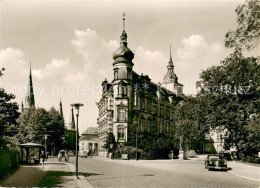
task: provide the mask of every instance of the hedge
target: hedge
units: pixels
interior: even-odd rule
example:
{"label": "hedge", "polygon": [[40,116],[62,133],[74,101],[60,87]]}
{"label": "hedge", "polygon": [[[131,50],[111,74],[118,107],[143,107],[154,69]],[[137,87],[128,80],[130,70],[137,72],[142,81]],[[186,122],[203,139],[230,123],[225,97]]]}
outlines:
{"label": "hedge", "polygon": [[13,151],[5,149],[1,149],[0,152],[0,181],[3,181],[4,179],[5,178],[16,170],[19,166],[18,156],[18,152],[17,151]]}

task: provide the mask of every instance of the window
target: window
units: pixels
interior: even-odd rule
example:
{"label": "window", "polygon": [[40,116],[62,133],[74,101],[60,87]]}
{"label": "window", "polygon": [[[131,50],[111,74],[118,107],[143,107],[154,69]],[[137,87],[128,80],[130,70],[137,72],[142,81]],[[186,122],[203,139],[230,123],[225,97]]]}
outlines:
{"label": "window", "polygon": [[160,123],[160,133],[163,133],[163,120],[161,120]]}
{"label": "window", "polygon": [[141,119],[140,124],[141,128],[141,132],[143,132],[145,129],[145,120],[143,119]]}
{"label": "window", "polygon": [[127,68],[127,79],[131,79],[131,69],[129,68]]}
{"label": "window", "polygon": [[163,116],[164,114],[164,107],[165,106],[161,105],[160,112],[161,114],[159,115]]}
{"label": "window", "polygon": [[166,129],[167,133],[169,133],[170,123],[171,122],[167,121],[167,125]]}
{"label": "window", "polygon": [[152,121],[148,120],[147,123],[147,131],[148,133],[152,132]]}
{"label": "window", "polygon": [[151,114],[152,108],[152,102],[149,100],[147,100],[147,108],[148,112],[150,112]]}
{"label": "window", "polygon": [[116,69],[114,69],[114,78],[115,80],[118,79],[118,68]]}
{"label": "window", "polygon": [[125,137],[125,133],[124,128],[118,128],[118,139],[124,139]]}
{"label": "window", "polygon": [[123,122],[126,120],[126,109],[124,108],[118,108],[118,121]]}
{"label": "window", "polygon": [[144,99],[141,99],[141,110],[145,110],[145,103]]}

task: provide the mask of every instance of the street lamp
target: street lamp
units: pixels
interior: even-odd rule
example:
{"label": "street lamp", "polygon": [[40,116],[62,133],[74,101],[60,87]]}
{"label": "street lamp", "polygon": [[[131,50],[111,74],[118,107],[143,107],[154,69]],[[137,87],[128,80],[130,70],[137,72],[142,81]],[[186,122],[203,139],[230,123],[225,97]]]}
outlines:
{"label": "street lamp", "polygon": [[77,179],[79,178],[78,175],[78,123],[79,109],[81,106],[85,106],[83,104],[79,103],[74,103],[76,104],[71,104],[72,107],[75,107],[76,111],[76,117],[77,121],[76,126],[76,175]]}

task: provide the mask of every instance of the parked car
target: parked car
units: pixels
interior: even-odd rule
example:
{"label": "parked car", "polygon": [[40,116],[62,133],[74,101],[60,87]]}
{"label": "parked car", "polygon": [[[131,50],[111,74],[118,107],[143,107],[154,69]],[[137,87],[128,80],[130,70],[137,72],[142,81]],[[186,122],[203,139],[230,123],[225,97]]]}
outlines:
{"label": "parked car", "polygon": [[192,158],[196,157],[196,152],[193,150],[189,150],[188,152],[187,150],[186,156]]}
{"label": "parked car", "polygon": [[209,155],[208,155],[206,160],[205,161],[205,168],[209,170],[215,169],[219,169],[227,171],[228,167],[227,169],[227,161],[224,159],[222,155],[215,154],[211,154]]}
{"label": "parked car", "polygon": [[82,151],[80,154],[80,157],[86,157],[87,159],[87,152],[86,151]]}

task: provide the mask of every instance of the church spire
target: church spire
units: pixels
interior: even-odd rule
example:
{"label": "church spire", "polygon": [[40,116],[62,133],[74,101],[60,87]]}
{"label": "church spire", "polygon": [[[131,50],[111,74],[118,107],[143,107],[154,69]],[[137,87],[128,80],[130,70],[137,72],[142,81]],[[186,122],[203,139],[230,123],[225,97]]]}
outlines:
{"label": "church spire", "polygon": [[71,113],[69,124],[69,129],[74,130],[75,130],[75,124],[74,115],[73,108],[72,106]]}
{"label": "church spire", "polygon": [[173,69],[174,67],[172,59],[171,50],[171,44],[170,47],[170,57],[167,68],[169,69]]}
{"label": "church spire", "polygon": [[60,98],[60,113],[63,119],[63,115],[62,102]]}
{"label": "church spire", "polygon": [[30,61],[30,66],[29,81],[27,94],[25,100],[25,104],[26,108],[35,107],[35,102],[34,98],[33,85],[32,79],[31,68],[31,63]]}
{"label": "church spire", "polygon": [[24,106],[23,101],[22,99],[21,106],[21,113],[25,112],[24,111]]}

